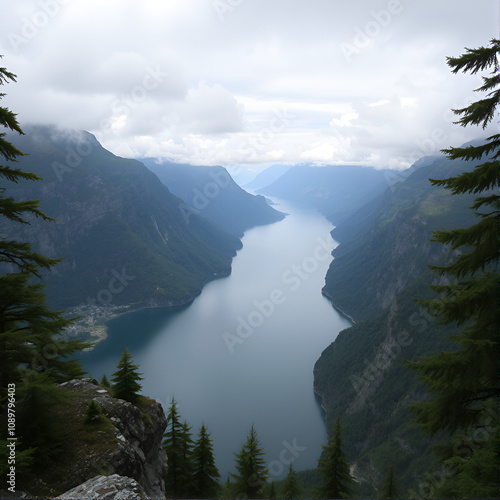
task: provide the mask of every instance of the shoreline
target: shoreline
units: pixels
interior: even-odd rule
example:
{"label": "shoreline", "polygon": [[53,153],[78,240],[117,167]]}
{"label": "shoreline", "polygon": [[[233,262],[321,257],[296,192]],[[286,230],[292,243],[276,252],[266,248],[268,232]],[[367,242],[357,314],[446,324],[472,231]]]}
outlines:
{"label": "shoreline", "polygon": [[330,302],[334,308],[344,316],[347,318],[355,325],[357,324],[353,317],[348,314],[338,307],[333,301],[333,297],[326,292],[323,287],[321,291],[322,295],[329,299]]}
{"label": "shoreline", "polygon": [[74,323],[64,330],[64,335],[66,339],[87,341],[93,344],[82,351],[88,352],[93,350],[97,344],[107,339],[108,335],[108,328],[107,323],[113,319],[126,314],[138,312],[148,309],[168,308],[189,305],[201,294],[205,285],[212,281],[226,277],[231,274],[232,268],[227,272],[214,273],[214,275],[204,283],[201,289],[194,294],[184,299],[176,300],[169,300],[162,302],[156,302],[152,299],[146,303],[138,303],[123,305],[107,304],[103,305],[83,304],[66,308],[64,316],[68,317],[81,316]]}

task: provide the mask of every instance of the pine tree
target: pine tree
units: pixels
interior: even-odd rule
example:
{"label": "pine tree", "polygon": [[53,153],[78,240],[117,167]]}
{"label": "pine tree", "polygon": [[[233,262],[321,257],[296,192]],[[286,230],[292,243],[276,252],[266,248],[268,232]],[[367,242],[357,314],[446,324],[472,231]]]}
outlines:
{"label": "pine tree", "polygon": [[173,396],[167,417],[167,430],[164,436],[163,446],[168,458],[168,470],[165,482],[166,494],[171,498],[180,498],[182,475],[183,474],[182,467],[182,426],[175,398]]}
{"label": "pine tree", "polygon": [[109,381],[108,380],[106,375],[104,374],[101,379],[100,381],[100,385],[104,387],[110,388],[111,386]]}
{"label": "pine tree", "polygon": [[337,417],[333,427],[333,431],[332,436],[327,445],[323,447],[322,457],[318,461],[318,468],[323,480],[323,483],[319,491],[319,498],[347,498],[352,497],[354,481],[350,474],[349,465],[343,448],[342,437],[342,431],[340,417]]}
{"label": "pine tree", "polygon": [[120,360],[117,365],[117,371],[114,372],[111,380],[114,382],[113,391],[115,397],[121,399],[134,403],[138,400],[138,394],[142,387],[139,381],[143,379],[138,371],[139,367],[140,366],[133,364],[132,356],[126,347],[123,352]]}
{"label": "pine tree", "polygon": [[227,477],[222,489],[221,498],[224,499],[228,499],[233,498],[233,492],[232,494],[233,489],[233,485],[230,480],[230,473],[228,473]]}
{"label": "pine tree", "polygon": [[302,489],[292,465],[290,462],[289,467],[289,471],[286,477],[283,482],[281,498],[292,500],[293,499],[297,499],[300,497]]}
{"label": "pine tree", "polygon": [[241,448],[240,452],[235,453],[236,458],[235,463],[236,473],[231,475],[234,481],[233,486],[233,491],[236,496],[245,495],[249,498],[255,499],[262,498],[265,492],[268,471],[264,459],[265,452],[261,446],[253,424],[245,444]]}
{"label": "pine tree", "polygon": [[[78,360],[72,358],[73,353],[89,345],[76,341],[64,342],[61,336],[62,330],[70,324],[73,320],[62,318],[62,312],[52,312],[46,304],[46,298],[42,291],[43,285],[33,282],[33,277],[40,275],[40,268],[49,269],[60,260],[50,259],[31,251],[30,244],[14,241],[8,241],[0,235],[0,264],[9,264],[11,273],[0,276],[0,403],[5,395],[7,383],[19,383],[21,378],[19,368],[28,366],[36,372],[50,371],[54,381],[62,382],[71,378],[81,377],[84,373]],[[0,221],[12,224],[29,224],[29,219],[35,216],[47,220],[52,220],[39,210],[39,201],[27,201],[17,202],[11,197],[5,197],[6,188],[0,185]],[[0,182],[7,181],[16,183],[22,180],[41,180],[38,176],[7,165],[0,165]],[[23,153],[5,139],[7,133],[0,133],[0,156],[7,162],[15,162]],[[0,125],[17,133],[23,134],[15,114],[7,108],[0,106]],[[15,75],[0,67],[0,85],[16,80]],[[0,100],[6,95],[0,92]]]}
{"label": "pine tree", "polygon": [[392,463],[386,476],[386,477],[382,491],[381,498],[384,499],[391,499],[398,498],[399,492],[398,494],[397,481],[394,471],[394,467]]}
{"label": "pine tree", "polygon": [[86,410],[86,422],[92,423],[93,422],[97,422],[100,418],[100,416],[102,412],[101,408],[99,407],[95,400],[92,399],[89,403]]}
{"label": "pine tree", "polygon": [[269,489],[269,493],[268,496],[269,500],[276,500],[277,498],[276,486],[275,481],[276,480],[272,479]]}
{"label": "pine tree", "polygon": [[[39,276],[39,267],[49,269],[59,261],[59,259],[51,259],[32,251],[28,243],[6,240],[0,237],[0,262],[12,263],[22,271],[27,271]],[[0,186],[0,216],[4,217],[10,221],[29,225],[29,217],[38,217],[44,220],[53,220],[42,212],[39,207],[39,200],[16,201],[11,197],[4,197],[6,188]],[[22,180],[38,181],[42,179],[33,173],[25,172],[18,168],[14,168],[9,165],[0,165],[0,181],[5,180],[16,183]],[[11,143],[5,139],[7,133],[1,132],[0,137],[0,154],[6,162],[17,162],[18,157],[25,155]],[[0,107],[0,126],[23,135],[15,113],[4,107]],[[1,66],[0,71],[0,85],[16,81],[16,76]],[[0,100],[6,95],[0,92]]]}
{"label": "pine tree", "polygon": [[220,474],[215,464],[212,441],[205,425],[203,424],[199,431],[197,439],[194,445],[193,454],[193,463],[194,467],[193,472],[194,494],[195,498],[207,499],[212,498],[218,498],[221,489],[219,482]]}
{"label": "pine tree", "polygon": [[[409,364],[417,371],[429,394],[430,399],[412,406],[416,422],[425,430],[432,434],[440,430],[448,430],[451,434],[458,429],[466,429],[475,424],[487,400],[499,396],[500,384],[498,374],[500,354],[498,339],[500,322],[498,274],[497,266],[499,257],[498,218],[500,214],[500,197],[498,192],[500,168],[500,133],[489,137],[483,145],[451,148],[444,150],[449,159],[486,160],[471,171],[442,180],[431,180],[432,184],[450,189],[453,195],[469,193],[480,194],[471,208],[479,218],[479,222],[469,228],[435,232],[432,240],[450,246],[456,253],[460,249],[460,253],[450,265],[430,267],[449,283],[431,286],[441,297],[430,301],[419,301],[443,324],[456,324],[461,330],[451,337],[459,349],[452,352],[442,352]],[[457,123],[463,126],[472,125],[488,126],[500,101],[499,57],[500,51],[500,40],[493,39],[488,47],[466,49],[466,53],[457,58],[448,58],[448,63],[454,73],[461,71],[473,74],[491,68],[491,76],[483,77],[483,84],[477,91],[488,92],[487,96],[465,108],[452,110],[461,117]]]}
{"label": "pine tree", "polygon": [[180,433],[181,451],[181,462],[180,467],[181,473],[178,478],[179,482],[179,498],[188,498],[192,497],[193,485],[193,468],[192,455],[194,442],[192,438],[191,428],[185,420],[181,427]]}
{"label": "pine tree", "polygon": [[70,397],[66,391],[54,384],[52,379],[48,373],[39,373],[28,369],[23,377],[23,384],[18,387],[16,396],[20,399],[16,406],[16,428],[20,429],[21,438],[25,447],[33,449],[33,467],[37,468],[46,467],[48,463],[57,458],[68,436],[61,431],[61,418],[57,411],[60,406],[70,403]]}
{"label": "pine tree", "polygon": [[[78,360],[72,355],[90,344],[77,341],[64,341],[63,330],[74,320],[63,318],[62,311],[54,312],[47,306],[45,296],[42,291],[43,285],[33,281],[41,276],[41,269],[51,269],[60,259],[51,259],[34,252],[28,243],[7,240],[0,233],[0,263],[7,274],[0,275],[0,408],[5,397],[7,384],[15,382],[18,401],[16,407],[17,427],[20,431],[19,457],[33,457],[33,467],[46,466],[57,455],[66,437],[60,433],[60,417],[55,410],[58,406],[68,401],[66,392],[54,383],[80,377],[85,373]],[[38,200],[17,201],[6,195],[6,188],[0,184],[0,221],[3,225],[29,224],[31,219],[38,218],[48,221],[53,220],[40,211]],[[0,169],[0,182],[41,181],[39,177],[32,173],[25,172],[8,164],[1,164]],[[0,159],[8,163],[16,162],[23,153],[6,139],[6,132],[0,134]],[[23,135],[15,114],[5,107],[0,107],[0,126]],[[0,67],[0,85],[17,80],[15,75]],[[4,437],[7,426],[1,425],[0,437]],[[0,100],[6,95],[0,92]]]}

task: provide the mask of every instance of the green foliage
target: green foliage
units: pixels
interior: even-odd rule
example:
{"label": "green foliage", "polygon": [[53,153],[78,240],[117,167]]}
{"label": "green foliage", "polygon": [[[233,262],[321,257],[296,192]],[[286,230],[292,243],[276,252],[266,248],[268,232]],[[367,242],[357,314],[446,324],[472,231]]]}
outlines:
{"label": "green foliage", "polygon": [[[12,441],[0,440],[0,474],[4,479],[10,470],[11,466],[15,468],[16,480],[18,484],[21,483],[23,477],[30,474],[31,469],[33,462],[34,449],[24,449],[23,443],[18,439],[13,446]],[[15,463],[9,463],[14,457]]]}
{"label": "green foliage", "polygon": [[205,425],[203,424],[199,431],[197,440],[194,444],[192,455],[193,469],[193,494],[195,498],[218,498],[221,489],[219,481],[220,474],[215,464],[215,460],[213,452],[213,444],[209,434]]}
{"label": "green foliage", "polygon": [[352,498],[353,492],[354,480],[350,474],[349,465],[346,454],[343,449],[342,432],[340,417],[337,417],[332,432],[332,436],[326,446],[323,446],[323,452],[321,457],[318,461],[318,468],[323,480],[323,482],[318,492],[320,498]]}
{"label": "green foliage", "polygon": [[394,466],[395,465],[391,464],[386,476],[382,491],[380,498],[385,499],[392,499],[399,498],[399,492],[397,484],[397,479],[394,472]]}
{"label": "green foliage", "polygon": [[232,495],[236,496],[245,495],[249,498],[255,499],[264,498],[266,491],[268,472],[264,458],[265,453],[258,438],[253,424],[246,441],[241,447],[240,451],[235,454],[235,466],[236,472],[231,474],[232,481],[231,486]]}
{"label": "green foliage", "polygon": [[280,498],[287,499],[297,499],[301,497],[302,489],[292,465],[290,462],[288,473],[283,482],[281,486],[281,494]]}
{"label": "green foliage", "polygon": [[138,394],[142,387],[139,381],[143,379],[138,371],[139,367],[138,365],[133,364],[133,358],[126,347],[123,352],[120,360],[117,365],[117,371],[114,372],[111,380],[114,382],[113,387],[113,395],[117,398],[126,400],[135,403],[138,399]]}
{"label": "green foliage", "polygon": [[191,426],[188,425],[187,421],[184,421],[180,428],[180,455],[179,468],[182,474],[178,478],[179,483],[178,486],[179,498],[188,498],[192,497],[194,468],[192,459],[194,440],[193,442],[191,431]]}
{"label": "green foliage", "polygon": [[[476,424],[486,401],[500,395],[500,382],[498,376],[500,309],[497,265],[500,255],[500,242],[498,236],[498,218],[500,214],[500,197],[498,190],[500,179],[500,134],[488,137],[486,145],[461,148],[450,148],[445,151],[450,158],[475,159],[489,160],[475,166],[473,171],[440,180],[430,179],[434,185],[443,186],[454,195],[483,194],[473,203],[474,214],[481,220],[467,228],[435,232],[433,241],[450,246],[458,255],[453,262],[443,266],[430,266],[437,274],[447,278],[447,283],[430,287],[440,296],[436,299],[419,301],[442,324],[456,325],[462,329],[450,338],[459,346],[456,351],[439,353],[410,364],[418,373],[430,394],[430,400],[413,405],[416,422],[431,434],[443,429],[452,433],[459,429],[467,429]],[[464,126],[471,124],[486,127],[493,117],[500,98],[500,82],[483,78],[485,85],[478,91],[489,91],[488,98],[476,102],[465,108],[453,111],[463,117],[457,122]],[[461,70],[473,73],[490,67],[494,76],[500,70],[495,55],[500,54],[500,41],[492,39],[490,47],[470,50],[458,58],[449,58],[448,62],[455,73]],[[482,158],[487,154],[492,154],[491,158]]]}
{"label": "green foliage", "polygon": [[[55,259],[49,259],[37,253],[32,252],[30,244],[5,239],[3,236],[0,240],[0,263],[5,262],[15,265],[23,271],[27,271],[38,276],[38,267],[49,269],[59,260]],[[30,224],[29,219],[35,217],[45,220],[52,220],[39,209],[39,200],[15,201],[13,197],[4,197],[6,188],[0,185],[0,215],[11,221],[23,224]],[[42,179],[36,175],[8,165],[0,165],[0,180],[18,183],[22,180],[34,181]],[[6,139],[6,133],[0,133],[0,155],[8,162],[17,162],[19,157],[26,156],[22,152]],[[21,135],[23,134],[15,114],[7,108],[0,106],[0,125]],[[0,67],[0,85],[4,85],[10,81],[16,81],[16,76],[5,69]],[[6,95],[0,92],[0,100]]]}
{"label": "green foliage", "polygon": [[173,498],[179,498],[181,491],[186,487],[183,483],[184,476],[183,461],[182,425],[180,421],[180,417],[175,398],[173,397],[167,417],[167,429],[164,435],[163,447],[168,457],[168,470],[165,482],[166,494]]}
{"label": "green foliage", "polygon": [[267,496],[268,499],[269,497],[269,500],[274,500],[277,498],[276,485],[274,480],[273,478],[269,487],[269,492]]}
{"label": "green foliage", "polygon": [[[42,285],[35,281],[41,276],[41,269],[48,270],[60,261],[32,251],[30,244],[7,238],[5,227],[13,227],[12,234],[19,235],[24,227],[34,224],[36,220],[47,221],[52,220],[41,211],[37,200],[16,201],[13,196],[6,196],[7,189],[11,192],[17,186],[41,180],[38,175],[13,167],[9,163],[15,162],[25,155],[7,139],[7,134],[2,132],[0,136],[0,155],[7,164],[0,165],[0,219],[2,230],[0,237],[0,264],[5,274],[0,275],[0,403],[2,407],[2,422],[4,422],[6,408],[3,404],[9,384],[14,384],[16,392],[16,435],[19,439],[17,453],[19,469],[27,474],[49,466],[58,456],[63,446],[66,435],[61,429],[63,418],[59,410],[70,404],[66,392],[55,384],[79,377],[85,374],[78,360],[72,355],[89,344],[64,340],[64,329],[72,323],[73,319],[63,319],[62,311],[52,312],[47,305]],[[0,125],[9,130],[24,135],[14,114],[9,109],[0,107]],[[15,76],[4,68],[0,68],[0,85],[15,80]],[[7,427],[2,425],[0,436],[4,440]]]}
{"label": "green foliage", "polygon": [[102,410],[98,405],[95,400],[92,399],[89,403],[87,408],[86,411],[86,422],[91,423],[98,421],[99,421],[102,411]]}
{"label": "green foliage", "polygon": [[61,406],[68,405],[70,401],[69,397],[64,389],[57,387],[48,373],[38,373],[28,369],[23,375],[22,382],[17,388],[17,396],[20,400],[16,406],[16,425],[25,448],[34,450],[33,457],[33,465],[35,469],[43,467],[58,457],[67,437],[61,429],[61,421],[62,417],[58,414],[58,410]]}
{"label": "green foliage", "polygon": [[107,378],[106,374],[104,374],[101,379],[99,383],[100,383],[100,385],[104,387],[109,388],[111,387],[111,385]]}

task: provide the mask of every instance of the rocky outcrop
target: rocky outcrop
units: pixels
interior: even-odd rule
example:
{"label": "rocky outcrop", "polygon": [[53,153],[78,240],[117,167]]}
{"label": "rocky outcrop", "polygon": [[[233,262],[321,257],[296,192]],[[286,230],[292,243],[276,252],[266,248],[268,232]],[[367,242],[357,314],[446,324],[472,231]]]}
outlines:
{"label": "rocky outcrop", "polygon": [[130,500],[143,500],[148,498],[144,490],[134,479],[115,474],[110,476],[97,476],[74,488],[57,497],[57,498],[67,500],[115,500],[119,499]]}
{"label": "rocky outcrop", "polygon": [[[75,418],[85,420],[85,410],[93,399],[102,410],[101,420],[92,431],[93,423],[87,424],[86,431],[91,436],[74,436],[74,460],[64,465],[65,470],[57,486],[60,491],[66,491],[76,487],[83,488],[90,480],[94,481],[92,488],[99,486],[104,480],[98,477],[107,476],[110,485],[116,475],[132,478],[142,487],[147,497],[164,498],[165,494],[163,479],[167,470],[167,457],[162,447],[161,442],[166,426],[166,418],[162,407],[158,402],[141,396],[137,405],[118,399],[113,398],[108,390],[98,385],[97,380],[86,378],[67,382],[59,385],[74,394]],[[124,495],[116,498],[129,498]]]}

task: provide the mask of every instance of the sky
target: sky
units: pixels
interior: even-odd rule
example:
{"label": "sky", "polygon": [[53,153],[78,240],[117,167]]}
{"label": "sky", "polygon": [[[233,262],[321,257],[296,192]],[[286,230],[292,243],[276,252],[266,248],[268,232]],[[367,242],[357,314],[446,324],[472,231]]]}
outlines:
{"label": "sky", "polygon": [[164,158],[176,162],[233,167],[256,173],[271,164],[356,164],[398,169],[406,168],[420,157],[495,132],[496,123],[488,130],[456,126],[450,109],[465,107],[479,97],[473,90],[481,84],[479,76],[452,75],[445,57],[461,55],[465,47],[476,48],[499,36],[499,0],[44,0],[0,1],[0,64],[17,75],[17,81],[0,89],[8,95],[0,103],[18,114],[19,124],[40,123],[91,131],[106,148],[119,156]]}

